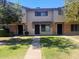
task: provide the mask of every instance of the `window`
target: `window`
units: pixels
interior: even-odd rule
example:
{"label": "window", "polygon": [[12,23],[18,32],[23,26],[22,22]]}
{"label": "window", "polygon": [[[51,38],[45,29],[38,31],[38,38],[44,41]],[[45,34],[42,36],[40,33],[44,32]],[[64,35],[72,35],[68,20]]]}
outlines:
{"label": "window", "polygon": [[48,12],[41,12],[41,16],[48,16]]}
{"label": "window", "polygon": [[48,12],[46,11],[42,12],[36,11],[35,14],[35,16],[48,16]]}
{"label": "window", "polygon": [[72,24],[71,27],[71,31],[79,31],[79,24]]}
{"label": "window", "polygon": [[35,16],[41,16],[41,13],[39,12],[35,12]]}
{"label": "window", "polygon": [[46,25],[46,32],[50,32],[50,26],[48,25]]}
{"label": "window", "polygon": [[58,9],[58,15],[63,15],[63,10],[62,9]]}
{"label": "window", "polygon": [[41,25],[41,32],[50,32],[50,25]]}
{"label": "window", "polygon": [[47,31],[45,29],[45,25],[41,25],[41,31],[43,32]]}

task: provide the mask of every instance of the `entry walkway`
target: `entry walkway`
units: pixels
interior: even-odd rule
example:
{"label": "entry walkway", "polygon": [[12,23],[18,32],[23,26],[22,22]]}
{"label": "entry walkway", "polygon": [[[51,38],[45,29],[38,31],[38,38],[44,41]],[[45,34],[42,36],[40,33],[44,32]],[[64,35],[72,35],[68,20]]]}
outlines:
{"label": "entry walkway", "polygon": [[28,50],[24,58],[25,59],[41,59],[41,55],[40,42],[40,38],[37,36],[36,35],[33,39],[32,44]]}

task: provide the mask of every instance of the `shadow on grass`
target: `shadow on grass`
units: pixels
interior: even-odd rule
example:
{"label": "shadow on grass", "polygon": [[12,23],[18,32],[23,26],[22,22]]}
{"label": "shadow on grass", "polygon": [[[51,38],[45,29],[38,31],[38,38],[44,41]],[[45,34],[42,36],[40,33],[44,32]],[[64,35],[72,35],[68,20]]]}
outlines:
{"label": "shadow on grass", "polygon": [[55,47],[59,49],[61,51],[67,52],[68,54],[68,49],[72,49],[79,48],[77,45],[78,44],[75,44],[71,41],[68,39],[56,37],[50,37],[46,38],[41,38],[40,43],[41,41],[41,47],[54,48]]}
{"label": "shadow on grass", "polygon": [[5,43],[3,45],[11,46],[10,47],[10,49],[15,50],[19,48],[24,45],[27,46],[31,44],[32,40],[31,38],[27,39],[14,38],[12,38],[8,40],[4,40],[0,41],[0,42]]}

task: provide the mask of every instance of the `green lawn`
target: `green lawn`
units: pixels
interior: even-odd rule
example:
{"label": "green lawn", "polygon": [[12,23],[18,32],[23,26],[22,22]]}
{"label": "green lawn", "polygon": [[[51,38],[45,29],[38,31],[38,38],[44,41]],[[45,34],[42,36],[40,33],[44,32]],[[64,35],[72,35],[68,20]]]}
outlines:
{"label": "green lawn", "polygon": [[77,46],[76,47],[77,44],[73,42],[69,41],[69,39],[62,38],[58,37],[42,37],[40,42],[41,42],[42,49],[41,47],[42,52],[42,56],[43,58],[41,59],[79,59],[78,57],[79,53],[79,50]]}
{"label": "green lawn", "polygon": [[23,59],[26,52],[29,47],[29,45],[30,45],[32,41],[31,38],[26,38],[28,39],[23,38],[25,39],[19,38],[15,38],[17,39],[11,38],[13,39],[2,39],[4,40],[1,39],[0,41],[7,43],[5,45],[1,45],[0,48],[0,59]]}

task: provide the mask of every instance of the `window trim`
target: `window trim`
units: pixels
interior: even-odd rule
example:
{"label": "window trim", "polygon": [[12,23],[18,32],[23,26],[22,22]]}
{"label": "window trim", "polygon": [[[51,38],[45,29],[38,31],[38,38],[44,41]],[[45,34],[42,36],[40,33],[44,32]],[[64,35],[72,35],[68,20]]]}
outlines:
{"label": "window trim", "polygon": [[58,15],[63,15],[63,11],[60,7],[58,10]]}
{"label": "window trim", "polygon": [[[48,16],[48,11],[35,11],[35,16]],[[39,14],[38,15],[38,13],[39,13]]]}
{"label": "window trim", "polygon": [[[48,24],[42,24],[41,26],[41,32],[50,32],[51,28],[50,30],[50,25]],[[42,26],[43,25],[46,27],[43,27],[44,29],[44,31],[42,31]],[[47,31],[46,25],[47,26],[49,26],[49,30]]]}
{"label": "window trim", "polygon": [[79,24],[71,24],[71,32],[79,32]]}

